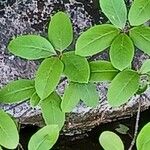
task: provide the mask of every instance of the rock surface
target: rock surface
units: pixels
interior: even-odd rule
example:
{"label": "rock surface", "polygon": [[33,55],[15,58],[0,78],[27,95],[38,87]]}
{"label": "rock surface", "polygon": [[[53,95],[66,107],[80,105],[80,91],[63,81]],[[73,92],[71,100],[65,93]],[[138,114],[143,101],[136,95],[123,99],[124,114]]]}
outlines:
{"label": "rock surface", "polygon": [[[33,78],[39,64],[39,61],[28,61],[15,56],[11,54],[7,51],[7,45],[12,38],[22,34],[39,34],[43,36],[47,36],[47,27],[51,16],[60,10],[65,11],[69,14],[72,20],[74,31],[75,36],[73,44],[76,39],[83,31],[87,29],[91,26],[95,24],[100,24],[106,22],[107,20],[104,16],[99,10],[98,0],[82,0],[78,1],[72,0],[2,0],[0,3],[0,87],[8,83],[9,81],[14,80],[21,78]],[[72,113],[67,114],[67,118],[66,123],[62,132],[70,135],[83,133],[88,130],[102,123],[108,122],[119,119],[128,117],[134,114],[137,110],[138,104],[138,99],[142,100],[142,105],[141,107],[143,111],[148,108],[150,104],[149,95],[149,91],[140,96],[136,96],[127,104],[117,109],[113,109],[107,104],[106,95],[108,83],[97,83],[97,89],[99,92],[100,98],[99,105],[95,108],[90,108],[81,103],[74,109]],[[31,109],[27,101],[23,103],[11,105],[2,105],[1,103],[1,108],[4,109],[18,119],[21,123],[26,124],[32,124],[42,126],[43,124],[39,108]],[[140,50],[136,54],[133,65],[137,70],[141,65],[143,60],[147,59],[149,57],[143,54]],[[107,52],[104,52],[99,55],[94,56],[92,59],[108,59],[108,55]],[[58,92],[62,95],[67,81],[63,81],[58,88]],[[68,50],[74,48],[74,43]]]}

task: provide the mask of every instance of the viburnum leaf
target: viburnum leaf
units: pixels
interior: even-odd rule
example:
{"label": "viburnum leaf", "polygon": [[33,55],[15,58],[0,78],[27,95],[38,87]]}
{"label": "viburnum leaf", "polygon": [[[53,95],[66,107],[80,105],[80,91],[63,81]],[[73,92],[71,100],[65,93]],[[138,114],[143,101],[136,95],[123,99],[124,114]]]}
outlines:
{"label": "viburnum leaf", "polygon": [[27,59],[32,60],[44,58],[48,57],[52,55],[56,55],[56,52],[55,52],[53,47],[50,42],[46,39],[40,36],[36,35],[24,35],[16,38],[9,42],[8,49],[9,51],[17,56]]}
{"label": "viburnum leaf", "polygon": [[113,42],[110,49],[110,59],[113,66],[118,69],[122,71],[123,70],[129,66],[130,66],[134,56],[134,46],[132,41],[126,34],[122,33],[123,34],[118,35]]}
{"label": "viburnum leaf", "polygon": [[115,25],[117,27],[121,29],[123,29],[125,26],[127,19],[127,10],[124,0],[99,0],[101,9],[102,9],[102,12],[107,16],[111,23]]}
{"label": "viburnum leaf", "polygon": [[0,145],[8,149],[14,149],[18,146],[19,142],[19,136],[16,125],[9,115],[4,112],[5,111],[0,110]]}
{"label": "viburnum leaf", "polygon": [[120,71],[116,69],[112,66],[111,62],[106,61],[102,61],[101,60],[97,61],[94,61],[90,62],[90,68],[91,72],[90,81],[95,82],[105,81],[109,81],[113,80],[113,79],[119,72]]}
{"label": "viburnum leaf", "polygon": [[129,13],[129,14],[128,18],[131,25],[134,26],[138,26],[144,23],[150,19],[150,12],[149,14],[150,10],[150,0],[134,0],[132,3]]}
{"label": "viburnum leaf", "polygon": [[141,130],[137,137],[136,144],[137,150],[149,150],[150,146],[150,135],[149,137],[150,133],[150,122],[146,124]]}
{"label": "viburnum leaf", "polygon": [[61,77],[61,75],[63,71],[64,66],[60,59],[56,57],[52,57],[54,58],[48,58],[43,61],[40,66],[36,74],[35,83],[35,85],[36,91],[40,98],[43,99],[47,98],[55,89],[57,85],[58,84]]}
{"label": "viburnum leaf", "polygon": [[21,79],[22,80],[13,81],[8,84],[1,89],[0,92],[0,102],[3,103],[14,103],[23,101],[29,99],[35,91],[34,82],[35,81],[31,80]]}
{"label": "viburnum leaf", "polygon": [[150,59],[149,59],[145,61],[144,62],[140,69],[140,73],[143,74],[150,73]]}
{"label": "viburnum leaf", "polygon": [[78,39],[76,43],[76,47],[75,54],[82,56],[90,56],[95,54],[104,50],[110,46],[113,40],[120,32],[121,31],[112,25],[108,24],[103,24],[105,25],[97,25],[93,27],[92,27],[86,31],[82,34],[81,35]]}
{"label": "viburnum leaf", "polygon": [[113,107],[117,107],[127,102],[128,102],[129,98],[131,98],[137,91],[139,87],[139,81],[140,77],[137,72],[136,72],[132,70],[125,70],[121,72],[112,80],[112,81],[108,90],[108,92],[107,96],[109,104]]}
{"label": "viburnum leaf", "polygon": [[57,50],[61,52],[62,51],[68,47],[71,43],[73,39],[73,31],[71,22],[68,15],[67,14],[62,12],[59,12],[55,14],[51,19],[51,21],[49,25],[48,34],[49,39],[52,44],[55,48]]}
{"label": "viburnum leaf", "polygon": [[59,95],[55,92],[53,92],[49,97],[41,101],[40,106],[41,106],[42,114],[46,124],[48,125],[57,124],[57,126],[58,124],[60,131],[63,126],[65,121],[65,114],[66,113],[62,112],[61,107],[61,99]]}
{"label": "viburnum leaf", "polygon": [[122,141],[118,135],[113,132],[109,131],[106,131],[102,132],[102,133],[99,138],[99,141],[101,145],[104,149],[105,150],[124,150],[124,146]]}
{"label": "viburnum leaf", "polygon": [[36,92],[34,92],[30,99],[30,105],[33,107],[37,106],[39,103],[41,99],[40,98]]}
{"label": "viburnum leaf", "polygon": [[129,34],[133,41],[136,47],[138,48],[149,55],[150,55],[150,45],[149,47],[150,43],[150,27],[140,26],[136,27],[135,27],[130,30]]}
{"label": "viburnum leaf", "polygon": [[31,138],[28,145],[28,150],[47,150],[51,149],[56,142],[59,136],[59,129],[58,125],[48,125],[44,127],[35,133]]}
{"label": "viburnum leaf", "polygon": [[64,54],[63,53],[62,60],[63,64],[64,62],[64,73],[68,78],[71,81],[82,83],[87,83],[89,80],[90,74],[90,70],[88,62],[86,58],[79,56],[74,54],[74,52],[68,52]]}

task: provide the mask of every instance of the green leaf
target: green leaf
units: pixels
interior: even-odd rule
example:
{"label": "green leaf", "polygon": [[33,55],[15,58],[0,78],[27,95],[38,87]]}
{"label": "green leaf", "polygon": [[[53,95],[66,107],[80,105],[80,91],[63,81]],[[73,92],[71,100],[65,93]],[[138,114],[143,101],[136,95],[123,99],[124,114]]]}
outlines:
{"label": "green leaf", "polygon": [[103,10],[101,11],[105,14],[112,24],[113,24],[117,27],[121,29],[123,29],[125,26],[127,19],[127,10],[124,0],[99,0],[101,9]]}
{"label": "green leaf", "polygon": [[64,73],[68,78],[71,81],[82,83],[88,83],[90,75],[90,70],[88,62],[86,58],[79,56],[74,54],[74,52],[69,52],[65,53],[62,57],[62,60],[64,64],[65,68],[64,66]]}
{"label": "green leaf", "polygon": [[142,24],[146,22],[150,19],[150,0],[134,0],[129,12],[129,16],[128,16],[130,24],[133,26],[137,26]]}
{"label": "green leaf", "polygon": [[0,92],[0,102],[3,103],[14,103],[23,101],[29,99],[31,97],[35,90],[34,85],[34,81],[32,80],[20,79],[22,80],[13,81],[8,84],[1,89]]}
{"label": "green leaf", "polygon": [[40,36],[36,35],[22,35],[24,36],[20,36],[14,39],[9,43],[8,47],[9,51],[17,56],[27,59],[32,60],[43,58],[50,57],[48,56],[54,55],[57,53],[55,52],[53,47],[48,40]]}
{"label": "green leaf", "polygon": [[30,99],[30,105],[33,107],[37,106],[39,103],[41,99],[40,98],[36,92],[34,92]]}
{"label": "green leaf", "polygon": [[0,145],[1,145],[6,148],[11,149],[15,149],[19,143],[19,136],[16,125],[10,117],[9,115],[4,112],[5,111],[0,110]]}
{"label": "green leaf", "polygon": [[150,59],[149,59],[145,61],[144,61],[143,65],[141,67],[140,72],[141,74],[145,74],[150,72]]}
{"label": "green leaf", "polygon": [[37,72],[35,80],[35,85],[36,91],[40,98],[43,99],[47,98],[55,89],[57,85],[58,84],[61,77],[61,75],[63,71],[64,66],[62,62],[58,59],[60,58],[56,58],[52,57],[54,58],[48,58],[43,61],[40,66]]}
{"label": "green leaf", "polygon": [[105,150],[124,150],[124,146],[122,141],[118,135],[112,132],[108,131],[104,131],[100,136],[99,141],[100,143],[104,149]]}
{"label": "green leaf", "polygon": [[65,114],[66,113],[62,112],[61,107],[61,99],[59,95],[55,92],[53,92],[49,97],[41,101],[40,106],[41,106],[42,114],[46,124],[49,125],[53,124],[57,124],[59,127],[61,131],[62,126],[63,127],[65,120]]}
{"label": "green leaf", "polygon": [[107,95],[109,104],[113,107],[117,107],[127,102],[128,102],[129,98],[133,96],[135,94],[139,87],[139,78],[140,78],[137,72],[130,70],[125,70],[121,72],[113,79],[113,80],[108,90],[108,94]]}
{"label": "green leaf", "polygon": [[61,52],[68,47],[71,43],[73,39],[73,31],[71,22],[68,15],[62,12],[58,12],[58,13],[54,15],[51,19],[51,21],[49,25],[48,34],[49,39],[54,47],[55,47],[55,49]]}
{"label": "green leaf", "polygon": [[92,107],[96,107],[98,105],[99,101],[99,96],[97,90],[96,92],[96,87],[93,83],[89,83],[87,84],[79,84],[80,99],[88,106]]}
{"label": "green leaf", "polygon": [[79,100],[83,100],[83,102],[87,105],[91,107],[94,107],[98,105],[99,100],[99,96],[96,90],[96,86],[92,83],[83,84],[79,83],[70,82],[66,90],[65,91],[61,105],[62,111],[65,112],[71,112],[75,106],[79,103]]}
{"label": "green leaf", "polygon": [[138,26],[140,27],[135,27],[131,29],[129,34],[133,41],[136,47],[143,51],[149,55],[150,55],[150,45],[149,47],[150,43],[150,27]]}
{"label": "green leaf", "polygon": [[1,150],[2,150],[1,146],[0,149]]}
{"label": "green leaf", "polygon": [[51,149],[56,142],[59,136],[59,130],[58,125],[48,125],[44,127],[35,133],[31,138],[28,145],[28,150],[47,150]]}
{"label": "green leaf", "polygon": [[115,69],[110,62],[106,61],[101,61],[101,60],[99,61],[94,61],[90,62],[91,75],[90,80],[90,81],[94,82],[105,81],[109,81],[113,80],[113,79],[119,72],[119,70]]}
{"label": "green leaf", "polygon": [[120,124],[119,123],[119,127],[115,129],[118,133],[123,134],[128,134],[126,133],[130,130],[129,129],[126,125]]}
{"label": "green leaf", "polygon": [[149,137],[150,133],[150,123],[147,123],[142,129],[138,135],[136,142],[136,144],[137,150],[149,150],[150,148],[150,135]]}
{"label": "green leaf", "polygon": [[110,57],[112,65],[116,68],[122,71],[123,70],[129,66],[130,66],[134,56],[134,46],[132,41],[126,34],[122,33],[123,34],[118,35],[113,42],[110,49]]}
{"label": "green leaf", "polygon": [[106,24],[104,25],[97,25],[93,27],[92,27],[82,34],[81,35],[78,39],[76,45],[76,49],[75,53],[78,55],[83,56],[90,56],[102,51],[106,49],[106,48],[110,46],[114,38],[119,34],[120,30],[114,27],[113,25]]}
{"label": "green leaf", "polygon": [[61,104],[61,108],[63,112],[71,112],[75,106],[79,103],[80,97],[79,92],[80,92],[78,87],[79,83],[76,83],[70,82],[68,86],[65,90]]}

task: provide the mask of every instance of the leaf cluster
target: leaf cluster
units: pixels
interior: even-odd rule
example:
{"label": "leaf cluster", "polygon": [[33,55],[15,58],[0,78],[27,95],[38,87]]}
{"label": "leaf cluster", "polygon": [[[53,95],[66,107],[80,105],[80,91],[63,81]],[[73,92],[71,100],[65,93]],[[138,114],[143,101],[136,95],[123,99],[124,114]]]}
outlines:
{"label": "leaf cluster", "polygon": [[[108,90],[107,97],[109,105],[113,107],[118,107],[123,104],[124,104],[135,94],[140,94],[146,90],[150,82],[146,82],[143,87],[140,81],[141,76],[145,75],[149,77],[150,69],[150,60],[146,60],[139,71],[132,69],[132,63],[136,47],[143,51],[146,54],[150,55],[150,27],[144,25],[144,23],[150,19],[149,11],[150,9],[150,2],[146,0],[134,0],[128,13],[124,0],[99,0],[101,10],[108,18],[111,24],[96,25],[81,34],[77,40],[75,46],[75,50],[71,51],[67,50],[72,42],[73,38],[73,31],[71,21],[66,13],[60,12],[56,13],[51,19],[48,29],[48,38],[45,38],[39,35],[25,35],[19,36],[9,42],[8,50],[15,55],[25,59],[34,60],[43,59],[35,75],[35,78],[31,80],[23,79],[17,81],[13,81],[0,90],[0,102],[5,103],[14,103],[29,100],[32,107],[40,106],[46,126],[37,132],[30,140],[28,148],[30,150],[35,150],[50,149],[57,139],[60,131],[64,124],[65,120],[65,113],[71,112],[81,99],[88,107],[96,107],[99,101],[99,95],[96,89],[95,82],[102,82],[106,81],[110,83]],[[88,57],[104,51],[105,49],[109,49],[110,61],[98,60],[89,62],[87,58]],[[66,75],[68,82],[68,84],[62,97],[56,92],[57,86],[64,78]]]}

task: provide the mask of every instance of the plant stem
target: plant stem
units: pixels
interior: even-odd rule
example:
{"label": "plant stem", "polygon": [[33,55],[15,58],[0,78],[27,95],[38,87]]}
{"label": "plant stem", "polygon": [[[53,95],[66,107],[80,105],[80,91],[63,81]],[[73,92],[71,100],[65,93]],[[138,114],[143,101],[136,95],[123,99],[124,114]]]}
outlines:
{"label": "plant stem", "polygon": [[[136,141],[137,133],[138,133],[139,121],[140,117],[141,103],[139,98],[139,102],[138,109],[136,119],[135,130],[133,139],[130,146],[128,150],[132,150],[133,147]],[[141,98],[141,97],[140,96],[140,98]]]}

